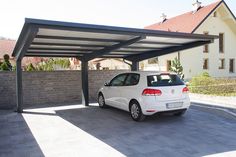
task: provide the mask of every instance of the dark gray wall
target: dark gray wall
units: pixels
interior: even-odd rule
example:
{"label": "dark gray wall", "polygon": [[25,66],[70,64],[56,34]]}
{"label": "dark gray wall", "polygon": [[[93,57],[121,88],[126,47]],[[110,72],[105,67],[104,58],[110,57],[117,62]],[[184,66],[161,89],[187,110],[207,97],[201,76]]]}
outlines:
{"label": "dark gray wall", "polygon": [[[24,107],[27,108],[44,106],[52,106],[68,104],[77,104],[81,103],[81,71],[53,71],[51,72],[23,72],[23,87],[24,103]],[[0,72],[0,109],[14,108],[16,103],[15,76],[15,72]],[[125,71],[112,70],[107,71],[89,71],[89,83],[90,101],[96,101],[97,93],[98,90],[106,81],[110,80],[114,75]]]}

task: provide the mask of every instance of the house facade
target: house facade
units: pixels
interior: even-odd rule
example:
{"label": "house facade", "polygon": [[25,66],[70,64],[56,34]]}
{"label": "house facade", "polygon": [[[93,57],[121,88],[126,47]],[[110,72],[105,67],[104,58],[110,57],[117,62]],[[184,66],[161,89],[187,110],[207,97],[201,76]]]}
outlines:
{"label": "house facade", "polygon": [[3,62],[4,60],[4,55],[7,54],[9,55],[10,59],[9,61],[14,65],[15,64],[15,60],[14,59],[11,55],[13,51],[16,41],[14,40],[4,39],[0,39],[0,62]]}
{"label": "house facade", "polygon": [[92,61],[91,60],[92,65],[91,69],[102,70],[115,70],[119,69],[126,70],[130,69],[130,66],[128,64],[124,63],[122,59],[116,59],[112,58],[108,59],[109,58],[104,58],[102,59],[96,59]]}
{"label": "house facade", "polygon": [[[212,4],[205,6],[201,6],[201,2],[195,1],[197,2],[193,4],[194,10],[190,12],[168,19],[167,20],[165,15],[162,22],[146,27],[147,29],[166,30],[164,31],[182,32],[200,34],[204,34],[215,35],[219,36],[219,39],[215,40],[214,43],[192,49],[182,51],[171,54],[158,57],[158,69],[156,70],[168,71],[171,65],[171,61],[176,57],[179,59],[183,67],[184,74],[186,79],[189,79],[204,72],[208,72],[210,76],[217,77],[236,77],[236,21],[235,17],[227,5],[224,1],[218,1]],[[144,65],[150,67],[151,64],[150,65],[147,60]],[[153,66],[157,66],[154,63]]]}

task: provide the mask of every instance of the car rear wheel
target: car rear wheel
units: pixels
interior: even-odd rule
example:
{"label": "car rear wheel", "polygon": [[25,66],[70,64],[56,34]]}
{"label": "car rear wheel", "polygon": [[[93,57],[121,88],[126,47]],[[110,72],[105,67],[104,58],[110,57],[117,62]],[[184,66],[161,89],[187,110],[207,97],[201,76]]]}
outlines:
{"label": "car rear wheel", "polygon": [[184,111],[180,111],[176,113],[173,114],[176,116],[181,116],[185,114],[186,110],[182,110]]}
{"label": "car rear wheel", "polygon": [[130,114],[133,120],[136,121],[143,121],[145,119],[145,115],[143,115],[141,108],[138,102],[134,101],[132,103],[131,101],[130,110]]}
{"label": "car rear wheel", "polygon": [[98,96],[98,103],[100,108],[105,108],[106,106],[104,96],[100,93]]}

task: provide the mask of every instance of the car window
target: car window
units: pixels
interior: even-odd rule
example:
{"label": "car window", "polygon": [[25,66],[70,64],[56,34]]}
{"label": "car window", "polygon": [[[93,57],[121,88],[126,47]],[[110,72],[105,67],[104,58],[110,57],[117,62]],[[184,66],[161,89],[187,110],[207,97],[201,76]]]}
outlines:
{"label": "car window", "polygon": [[110,83],[110,86],[123,86],[126,78],[127,74],[123,74],[119,75],[112,79]]}
{"label": "car window", "polygon": [[177,75],[173,74],[163,74],[159,75],[155,75],[147,76],[147,82],[148,86],[152,87],[165,86],[171,86],[184,85],[184,83]]}
{"label": "car window", "polygon": [[127,77],[124,85],[127,86],[137,85],[139,81],[140,75],[138,74],[128,74],[128,76]]}

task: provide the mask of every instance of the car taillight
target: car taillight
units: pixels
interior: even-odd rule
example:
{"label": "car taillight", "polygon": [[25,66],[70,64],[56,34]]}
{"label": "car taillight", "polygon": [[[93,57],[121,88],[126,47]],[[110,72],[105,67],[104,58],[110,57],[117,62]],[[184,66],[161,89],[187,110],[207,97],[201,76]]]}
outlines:
{"label": "car taillight", "polygon": [[186,87],[185,86],[182,90],[183,93],[188,93],[189,91],[190,90]]}
{"label": "car taillight", "polygon": [[161,90],[155,89],[144,89],[142,93],[143,96],[160,96],[162,94]]}

